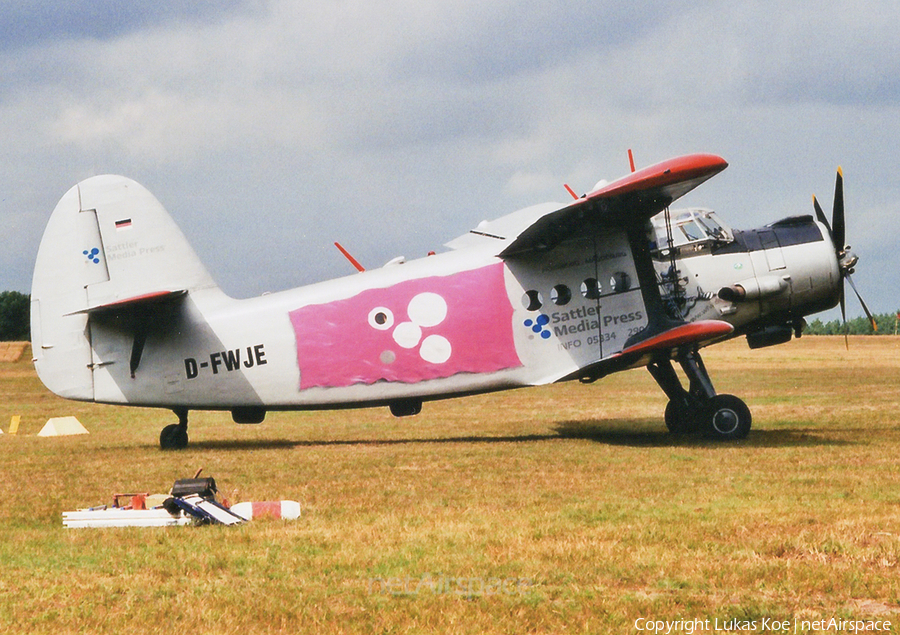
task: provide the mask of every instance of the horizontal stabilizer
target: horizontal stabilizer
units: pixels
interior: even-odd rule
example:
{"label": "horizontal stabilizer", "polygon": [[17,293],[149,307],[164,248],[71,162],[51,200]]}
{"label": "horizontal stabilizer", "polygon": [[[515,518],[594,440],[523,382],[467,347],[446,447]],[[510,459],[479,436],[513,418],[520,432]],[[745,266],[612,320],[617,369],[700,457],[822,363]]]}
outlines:
{"label": "horizontal stabilizer", "polygon": [[183,297],[187,294],[187,290],[178,290],[176,291],[166,291],[152,292],[129,298],[92,306],[66,314],[68,315],[85,314],[91,315],[100,313],[117,312],[125,310],[129,310],[138,307],[145,308],[151,305],[156,305],[165,303]]}

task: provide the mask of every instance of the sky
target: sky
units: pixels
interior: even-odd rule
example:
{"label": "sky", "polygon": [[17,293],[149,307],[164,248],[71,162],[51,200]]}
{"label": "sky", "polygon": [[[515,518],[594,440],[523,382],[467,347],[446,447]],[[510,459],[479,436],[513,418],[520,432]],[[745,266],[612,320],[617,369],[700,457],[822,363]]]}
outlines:
{"label": "sky", "polygon": [[[234,297],[248,297],[354,273],[332,243],[339,240],[364,266],[378,267],[396,256],[420,257],[480,223],[536,203],[569,200],[563,183],[581,192],[628,173],[627,149],[632,148],[639,167],[693,152],[718,153],[731,167],[675,204],[713,207],[733,228],[750,229],[792,215],[812,213],[811,195],[816,193],[830,215],[836,167],[844,166],[848,240],[860,258],[854,280],[874,313],[898,311],[898,202],[900,198],[900,5],[892,0],[774,2],[713,0],[564,3],[533,0],[386,0],[376,3],[358,0],[247,0],[140,2],[113,0],[6,0],[0,7],[0,217],[8,245],[0,254],[0,289],[29,292],[32,269],[44,226],[57,202],[72,185],[94,174],[121,173],[146,186],[170,212],[221,287]],[[847,314],[863,314],[851,296]],[[836,309],[819,317],[835,320]]]}

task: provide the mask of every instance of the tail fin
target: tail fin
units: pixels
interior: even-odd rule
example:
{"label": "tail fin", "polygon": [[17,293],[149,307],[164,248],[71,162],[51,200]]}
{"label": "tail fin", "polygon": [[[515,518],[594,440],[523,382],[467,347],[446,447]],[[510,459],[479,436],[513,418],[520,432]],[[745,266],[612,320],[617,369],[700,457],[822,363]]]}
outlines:
{"label": "tail fin", "polygon": [[53,392],[72,399],[92,400],[94,364],[89,314],[131,306],[133,311],[145,309],[147,304],[181,296],[195,290],[215,287],[215,283],[163,206],[142,186],[124,177],[105,175],[88,179],[69,189],[53,211],[40,244],[33,277],[31,323],[35,366],[42,381]]}

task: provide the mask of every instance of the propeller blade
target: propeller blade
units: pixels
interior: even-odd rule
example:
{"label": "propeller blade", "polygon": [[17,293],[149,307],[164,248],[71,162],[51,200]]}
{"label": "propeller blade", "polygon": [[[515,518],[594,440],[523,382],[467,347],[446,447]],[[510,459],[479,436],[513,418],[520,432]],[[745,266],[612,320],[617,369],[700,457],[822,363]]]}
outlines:
{"label": "propeller blade", "polygon": [[844,206],[843,183],[843,177],[842,168],[838,166],[835,187],[835,192],[832,223],[834,244],[836,249],[841,250],[845,247],[845,227]]}
{"label": "propeller blade", "polygon": [[877,331],[877,324],[874,318],[857,289],[855,283],[854,283],[850,274],[847,274],[846,277],[857,297],[865,313],[868,318],[873,329],[873,331]]}
{"label": "propeller blade", "polygon": [[[840,266],[842,278],[846,278],[857,297],[874,331],[877,331],[877,324],[855,285],[850,274],[857,259],[849,250],[845,243],[845,215],[842,167],[837,167],[832,218],[832,224],[830,225],[815,195],[813,195],[813,204],[817,220],[827,228],[830,234]],[[845,339],[845,346],[849,351],[849,333],[847,325],[845,287],[842,280],[840,286],[839,302]]]}
{"label": "propeller blade", "polygon": [[812,198],[817,220],[823,224],[827,229],[830,237],[833,239],[833,234],[831,226],[820,205],[815,195],[813,195]]}

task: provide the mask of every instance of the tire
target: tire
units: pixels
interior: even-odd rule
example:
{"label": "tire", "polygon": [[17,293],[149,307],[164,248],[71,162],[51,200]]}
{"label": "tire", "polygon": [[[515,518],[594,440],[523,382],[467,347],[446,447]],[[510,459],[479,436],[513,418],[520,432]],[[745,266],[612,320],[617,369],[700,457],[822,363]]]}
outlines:
{"label": "tire", "polygon": [[188,443],[188,437],[187,430],[182,426],[178,424],[171,424],[164,427],[160,434],[159,440],[160,448],[164,450],[183,449],[187,447]]}
{"label": "tire", "polygon": [[670,400],[667,405],[665,411],[665,424],[670,433],[675,434],[688,434],[696,431],[697,426],[696,417],[696,409],[680,400]]}
{"label": "tire", "polygon": [[711,398],[702,406],[701,419],[705,436],[711,440],[730,441],[746,438],[751,428],[752,418],[749,408],[742,400],[732,395],[722,394]]}

